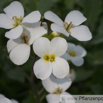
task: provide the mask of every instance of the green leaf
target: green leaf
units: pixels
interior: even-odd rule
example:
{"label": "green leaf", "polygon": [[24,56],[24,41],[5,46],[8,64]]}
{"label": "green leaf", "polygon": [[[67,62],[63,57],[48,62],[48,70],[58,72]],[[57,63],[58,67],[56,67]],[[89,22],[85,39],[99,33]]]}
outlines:
{"label": "green leaf", "polygon": [[44,13],[52,8],[57,0],[39,0],[38,5],[37,3],[37,8],[41,13],[43,17]]}
{"label": "green leaf", "polygon": [[25,77],[23,73],[17,68],[14,68],[10,70],[7,72],[8,77],[14,80],[16,80],[20,82],[24,83],[25,79]]}
{"label": "green leaf", "polygon": [[36,99],[38,98],[36,98],[34,93],[30,91],[27,96],[22,102],[23,103],[37,103]]}
{"label": "green leaf", "polygon": [[102,88],[100,84],[95,84],[97,85],[94,85],[91,87],[92,91],[96,94],[100,94],[102,89]]}
{"label": "green leaf", "polygon": [[64,2],[66,7],[69,9],[73,9],[75,4],[75,0],[65,0]]}
{"label": "green leaf", "polygon": [[103,15],[102,17],[102,21],[100,18],[101,21],[99,27],[95,30],[97,30],[96,36],[95,34],[93,38],[90,42],[90,45],[97,45],[101,43],[103,43],[103,29],[102,31],[103,27]]}
{"label": "green leaf", "polygon": [[99,65],[103,64],[103,50],[99,50],[101,51],[98,51],[90,53],[87,54],[86,58],[89,63],[94,66],[95,65]]}
{"label": "green leaf", "polygon": [[98,21],[98,19],[100,15],[102,12],[102,0],[85,0],[85,3],[83,7],[84,11],[84,15],[85,15],[87,19],[87,23],[93,32],[94,31],[96,30],[95,27],[96,29],[96,24]]}
{"label": "green leaf", "polygon": [[80,82],[85,80],[92,76],[94,72],[94,68],[93,70],[88,70],[81,68],[77,70],[76,71],[76,80],[74,81],[79,82]]}

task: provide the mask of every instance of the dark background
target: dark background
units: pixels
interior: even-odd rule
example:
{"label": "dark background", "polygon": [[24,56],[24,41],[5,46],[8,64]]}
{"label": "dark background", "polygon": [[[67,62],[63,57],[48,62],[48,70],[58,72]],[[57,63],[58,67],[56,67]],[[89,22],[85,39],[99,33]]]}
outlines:
{"label": "dark background", "polygon": [[[87,21],[83,24],[87,25],[92,33],[93,39],[87,42],[81,42],[71,37],[67,38],[67,41],[74,43],[77,45],[79,44],[83,46],[87,51],[87,54],[85,58],[85,62],[83,66],[79,67],[77,67],[71,64],[70,65],[71,68],[75,69],[77,75],[76,79],[68,90],[69,94],[82,94],[86,95],[87,94],[92,95],[103,94],[103,0],[17,0],[21,2],[24,7],[25,11],[25,15],[26,15],[35,10],[39,10],[43,17],[44,12],[50,10],[57,14],[62,20],[64,20],[66,16],[70,11],[74,10],[78,10],[82,12],[83,14],[87,19]],[[21,67],[30,77],[32,68],[33,60],[30,58],[28,62],[21,66],[17,66],[12,63],[8,58],[8,52],[7,54],[6,44],[8,39],[4,37],[4,35],[7,30],[3,29],[0,28],[0,93],[4,94],[5,96],[9,98],[13,98],[17,100],[21,103],[36,103],[36,98],[34,95],[29,82],[24,74],[21,70]],[[38,91],[41,96],[41,103],[46,103],[46,101],[45,97],[47,93],[43,88],[40,80],[36,79],[36,76],[34,81],[36,85]],[[8,5],[15,0],[0,0],[0,13],[3,13],[3,8],[4,8]],[[48,22],[49,24],[52,22]],[[32,53],[33,57],[34,53]]]}

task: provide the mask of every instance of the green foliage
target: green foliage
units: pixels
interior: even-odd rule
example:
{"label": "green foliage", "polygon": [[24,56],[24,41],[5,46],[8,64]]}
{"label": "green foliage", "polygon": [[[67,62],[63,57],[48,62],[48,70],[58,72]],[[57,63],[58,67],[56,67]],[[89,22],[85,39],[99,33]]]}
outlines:
{"label": "green foliage", "polygon": [[[72,10],[80,10],[87,19],[87,20],[84,24],[88,26],[91,31],[93,36],[92,40],[85,42],[80,42],[75,39],[71,37],[70,38],[66,38],[67,40],[68,41],[73,43],[82,45],[87,51],[87,55],[85,58],[85,64],[81,67],[76,67],[72,65],[70,67],[76,70],[76,79],[69,90],[67,91],[71,94],[103,94],[103,82],[102,78],[103,72],[103,0],[17,0],[19,1],[23,4],[25,11],[25,16],[29,13],[34,10],[39,10],[43,16],[46,11],[50,10],[56,13],[63,20],[64,20],[66,15]],[[8,54],[6,48],[6,44],[8,39],[4,37],[4,33],[8,30],[0,29],[0,93],[5,94],[8,98],[12,98],[16,99],[21,103],[37,103],[37,100],[31,88],[30,83],[25,75],[21,69],[22,68],[27,74],[29,77],[31,74],[33,62],[33,61],[30,56],[29,61],[22,66],[19,67],[13,64],[8,58]],[[40,98],[41,103],[46,103],[46,99],[45,98],[46,94],[47,94],[45,90],[42,89],[41,81],[35,78],[34,79],[35,85],[36,83],[37,90],[41,96],[41,100]],[[4,8],[14,0],[0,0],[0,13],[2,13]],[[49,26],[52,23],[48,21]],[[33,57],[34,56],[36,54],[32,53]],[[51,33],[51,31],[49,28],[49,32]]]}

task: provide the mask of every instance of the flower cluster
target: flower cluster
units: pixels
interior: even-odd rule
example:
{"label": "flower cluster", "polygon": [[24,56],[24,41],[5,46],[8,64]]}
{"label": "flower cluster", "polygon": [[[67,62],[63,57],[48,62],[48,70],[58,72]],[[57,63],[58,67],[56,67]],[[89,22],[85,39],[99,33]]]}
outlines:
{"label": "flower cluster", "polygon": [[[88,19],[85,18],[82,13],[76,10],[74,10],[67,14],[67,15],[64,21],[61,20],[57,15],[50,11],[48,11],[44,14],[44,18],[53,22],[51,25],[51,30],[53,31],[50,35],[52,35],[52,37],[49,41],[48,37],[42,36],[46,34],[49,35],[48,32],[47,34],[48,28],[47,23],[42,20],[40,22],[41,16],[41,15],[39,11],[34,11],[25,17],[24,16],[24,11],[23,7],[21,3],[17,1],[15,1],[5,8],[4,9],[5,15],[4,13],[0,14],[0,27],[3,28],[7,29],[11,29],[11,30],[5,33],[5,37],[9,38],[8,42],[7,43],[7,48],[9,55],[10,59],[14,64],[18,65],[22,65],[27,62],[30,56],[31,47],[29,46],[33,45],[33,50],[36,55],[41,58],[39,60],[35,61],[33,68],[34,73],[36,77],[42,80],[42,83],[44,87],[50,94],[46,96],[48,103],[60,103],[59,99],[62,94],[68,95],[72,96],[66,92],[65,92],[70,86],[72,82],[75,78],[75,72],[72,68],[70,71],[70,63],[68,62],[72,62],[75,66],[79,66],[83,65],[84,61],[83,57],[88,53],[86,51],[82,46],[78,45],[76,46],[75,44],[67,42],[65,38],[61,37],[61,34],[66,36],[69,37],[69,35],[80,41],[87,41],[91,39],[92,35],[88,27],[84,25],[79,25],[81,24]],[[1,96],[3,102],[1,102],[0,100],[0,103],[4,103],[7,99],[10,102],[5,102],[6,103],[10,103],[12,102],[6,98],[7,97]],[[17,102],[13,102],[11,103],[16,103]]]}

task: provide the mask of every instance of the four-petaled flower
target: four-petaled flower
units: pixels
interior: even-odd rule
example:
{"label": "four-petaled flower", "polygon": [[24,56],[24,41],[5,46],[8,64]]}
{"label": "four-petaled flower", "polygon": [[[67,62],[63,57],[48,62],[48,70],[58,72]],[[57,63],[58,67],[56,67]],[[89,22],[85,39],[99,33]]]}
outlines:
{"label": "four-petaled flower", "polygon": [[82,23],[85,21],[86,21],[86,19],[81,12],[80,12],[76,10],[72,11],[68,14],[67,15],[64,21],[64,23],[57,15],[50,11],[47,11],[44,15],[45,19],[49,20],[55,23],[51,24],[51,29],[54,31],[62,33],[67,36],[69,36],[69,34],[73,37],[80,41],[87,41],[91,39],[92,37],[91,33],[88,27],[83,25],[79,25]]}
{"label": "four-petaled flower", "polygon": [[34,42],[33,47],[35,54],[36,54],[40,57],[42,58],[40,59],[39,60],[35,62],[34,67],[34,73],[36,76],[38,78],[43,80],[49,77],[51,74],[52,73],[58,78],[63,78],[68,74],[69,70],[69,66],[66,60],[62,58],[59,57],[61,56],[66,52],[67,48],[67,43],[65,39],[60,37],[55,37],[55,38],[51,40],[51,42],[46,38],[42,37],[40,38],[39,38]]}
{"label": "four-petaled flower", "polygon": [[19,38],[11,40],[13,39],[10,39],[7,43],[7,49],[9,53],[10,51],[10,58],[13,63],[17,65],[21,65],[25,63],[29,58],[30,54],[30,45],[32,45],[35,40],[36,39],[42,36],[47,33],[47,30],[42,27],[29,28],[25,27],[27,28],[24,27],[23,29],[23,33],[22,34]]}
{"label": "four-petaled flower", "polygon": [[11,29],[11,30],[5,33],[5,35],[7,38],[14,39],[18,38],[22,33],[23,31],[23,27],[25,24],[26,23],[34,23],[39,21],[41,17],[41,15],[39,11],[34,11],[30,13],[30,14],[25,17],[24,16],[24,11],[23,7],[21,3],[17,1],[12,2],[9,6],[8,5],[5,9],[4,7],[4,12],[7,14],[2,13],[1,15],[0,13],[0,27],[7,29]]}
{"label": "four-petaled flower", "polygon": [[[50,93],[50,94],[47,95],[46,98],[48,102],[49,103],[61,103],[60,98],[61,95],[67,95],[68,97],[72,97],[73,99],[72,95],[68,94],[70,93],[65,92],[71,85],[72,82],[71,79],[67,78],[60,79],[55,77],[52,75],[50,77],[44,80],[42,80],[43,87],[47,90],[46,91]],[[71,103],[76,103],[73,101],[68,101]],[[66,103],[68,103],[67,101]]]}
{"label": "four-petaled flower", "polygon": [[87,54],[86,50],[81,46],[79,45],[75,46],[77,45],[70,43],[68,43],[68,48],[66,52],[62,57],[67,60],[70,60],[74,65],[79,66],[83,65],[84,61],[83,57]]}

